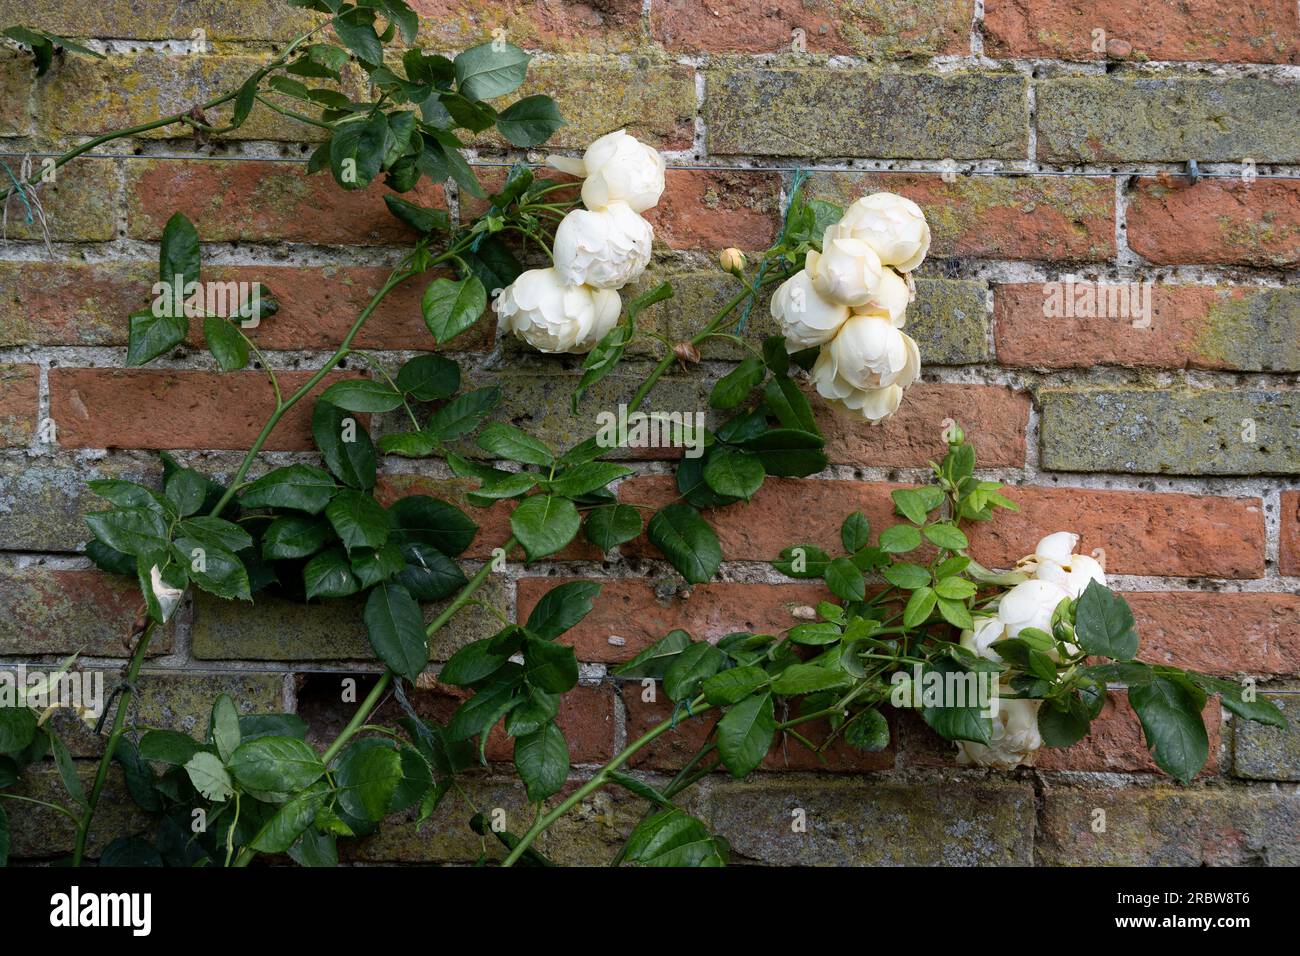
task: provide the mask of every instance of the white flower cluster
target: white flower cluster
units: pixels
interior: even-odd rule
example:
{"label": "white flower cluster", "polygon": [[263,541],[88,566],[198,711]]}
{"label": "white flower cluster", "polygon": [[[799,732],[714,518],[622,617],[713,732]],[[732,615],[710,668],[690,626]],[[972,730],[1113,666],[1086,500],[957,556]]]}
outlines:
{"label": "white flower cluster", "polygon": [[621,130],[595,139],[580,160],[553,157],[550,161],[558,169],[584,178],[581,195],[586,208],[569,211],[555,233],[552,268],[527,270],[497,296],[492,306],[498,315],[498,333],[512,332],[539,350],[550,353],[588,353],[617,323],[622,304],[617,290],[640,276],[650,260],[653,228],[640,214],[656,204],[665,187],[665,163],[659,153]]}
{"label": "white flower cluster", "polygon": [[[1018,637],[1026,628],[1034,628],[1051,634],[1053,614],[1064,599],[1078,599],[1091,580],[1106,584],[1103,565],[1090,556],[1074,553],[1080,536],[1070,532],[1056,532],[1039,540],[1034,553],[1021,559],[1016,569],[1029,577],[1012,587],[996,601],[995,616],[975,616],[973,629],[962,632],[961,644],[981,657],[997,662],[1003,660],[991,646],[994,642]],[[1038,715],[1042,700],[1000,698],[990,746],[964,741],[959,742],[958,762],[1007,770],[1023,765],[1032,765],[1043,742],[1038,729]],[[1043,651],[1055,661],[1060,658],[1054,648]],[[1067,644],[1069,653],[1077,653],[1077,647]],[[1002,693],[1015,693],[1010,687],[1004,687]]]}
{"label": "white flower cluster", "polygon": [[857,200],[837,223],[824,230],[821,252],[809,252],[804,269],[780,285],[771,302],[771,312],[780,324],[789,353],[820,346],[821,351],[810,375],[821,397],[855,415],[876,423],[898,409],[904,389],[919,376],[920,361],[916,343],[902,331],[906,309],[913,296],[911,282],[904,276],[922,263],[930,245],[930,230],[921,209],[912,200],[882,191]]}

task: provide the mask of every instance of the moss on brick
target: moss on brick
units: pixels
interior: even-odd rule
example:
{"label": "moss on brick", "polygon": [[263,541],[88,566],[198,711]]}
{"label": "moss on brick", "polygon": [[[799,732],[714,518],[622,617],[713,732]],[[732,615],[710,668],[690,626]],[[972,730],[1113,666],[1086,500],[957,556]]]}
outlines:
{"label": "moss on brick", "polygon": [[1195,341],[1196,353],[1230,368],[1252,371],[1300,371],[1300,289],[1284,288],[1251,292],[1239,297],[1222,297],[1209,311]]}
{"label": "moss on brick", "polygon": [[190,40],[192,30],[203,29],[208,41],[260,41],[288,39],[312,26],[319,18],[282,0],[241,0],[237,3],[189,2],[178,3],[174,0],[133,0],[129,3],[105,3],[82,0],[41,0],[38,22],[32,23],[32,5],[26,0],[0,0],[0,24],[27,23],[59,35],[74,38],[102,38],[157,40],[171,39]]}
{"label": "moss on brick", "polygon": [[1261,697],[1274,703],[1280,708],[1290,723],[1288,728],[1278,728],[1234,718],[1232,722],[1232,772],[1234,776],[1247,779],[1286,782],[1300,782],[1300,689],[1293,688],[1287,693],[1261,693]]}
{"label": "moss on brick", "polygon": [[[75,828],[66,814],[28,803],[19,806],[7,800],[6,809],[9,817],[11,841],[10,854],[13,859],[52,859],[71,852],[74,846]],[[151,818],[138,808],[127,793],[120,770],[114,766],[110,771],[87,841],[87,857],[95,859],[109,843],[119,837],[147,831],[151,824]],[[25,770],[12,793],[66,806],[69,799],[58,774],[50,761]],[[90,791],[95,772],[95,764],[83,763],[77,766],[78,775],[86,792]]]}

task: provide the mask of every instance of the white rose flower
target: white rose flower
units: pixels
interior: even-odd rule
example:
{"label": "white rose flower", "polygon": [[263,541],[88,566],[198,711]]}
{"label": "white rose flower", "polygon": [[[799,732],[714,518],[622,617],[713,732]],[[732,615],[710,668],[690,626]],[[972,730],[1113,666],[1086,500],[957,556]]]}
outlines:
{"label": "white rose flower", "polygon": [[773,296],[770,305],[771,315],[778,321],[788,349],[791,353],[823,344],[831,340],[850,315],[849,307],[825,299],[816,291],[806,270],[801,270],[781,284]]}
{"label": "white rose flower", "polygon": [[892,193],[880,192],[861,198],[851,205],[839,223],[841,232],[866,242],[876,253],[883,264],[893,266],[904,272],[914,270],[924,259],[931,241],[930,230],[920,207],[913,201]]}
{"label": "white rose flower", "polygon": [[1017,568],[1033,575],[1036,579],[1049,581],[1063,588],[1071,598],[1078,598],[1086,588],[1090,581],[1095,580],[1104,585],[1106,581],[1103,565],[1090,556],[1073,553],[1080,540],[1079,535],[1069,532],[1057,532],[1044,537],[1036,546],[1034,554],[1027,556],[1017,563]]}
{"label": "white rose flower", "polygon": [[907,282],[893,268],[884,267],[880,283],[864,307],[857,308],[853,311],[863,314],[886,314],[895,328],[903,329],[906,319],[906,310],[913,297],[913,293]]}
{"label": "white rose flower", "polygon": [[1069,559],[1080,539],[1080,535],[1070,532],[1056,532],[1045,537],[1039,541],[1035,549],[1034,556],[1041,560],[1050,560],[1062,565],[1068,563]]}
{"label": "white rose flower", "polygon": [[548,353],[586,353],[617,323],[622,301],[616,291],[564,283],[554,268],[525,271],[495,299],[492,306],[498,315],[498,334],[512,332],[539,350]]}
{"label": "white rose flower", "polygon": [[1069,596],[1063,587],[1050,581],[1033,579],[1018,584],[1001,597],[998,608],[998,619],[1005,626],[1007,638],[1016,638],[1024,628],[1035,628],[1051,634],[1051,618],[1059,603]]}
{"label": "white rose flower", "polygon": [[824,233],[821,253],[812,250],[807,254],[805,267],[811,278],[814,287],[823,297],[848,306],[866,306],[881,285],[883,268],[878,256],[867,243],[842,231],[839,226],[830,226]]}
{"label": "white rose flower", "polygon": [[588,148],[581,160],[553,156],[547,161],[561,171],[585,178],[582,188],[582,199],[588,210],[600,210],[617,201],[626,202],[633,212],[640,213],[656,205],[665,187],[665,161],[656,150],[640,142],[621,129],[596,139]]}
{"label": "white rose flower", "polygon": [[832,376],[841,378],[856,389],[876,389],[891,385],[905,388],[918,377],[920,369],[919,352],[914,341],[892,325],[888,318],[877,314],[853,315],[841,328],[819,358],[819,365],[825,359],[830,363]]}
{"label": "white rose flower", "polygon": [[960,644],[980,657],[997,662],[1003,661],[1000,655],[991,648],[991,644],[1005,638],[1005,625],[995,616],[977,615],[973,617],[974,629],[963,630],[960,636]]}
{"label": "white rose flower", "polygon": [[1038,727],[1038,713],[1043,701],[1035,699],[1014,699],[1000,698],[998,702],[998,713],[993,719],[990,745],[958,740],[958,764],[991,767],[1005,771],[1021,766],[1032,766],[1043,743]]}
{"label": "white rose flower", "polygon": [[619,201],[597,211],[575,209],[566,214],[555,233],[554,248],[555,267],[562,281],[570,285],[587,285],[600,289],[618,289],[639,277],[644,271],[650,259],[653,227],[624,202]]}

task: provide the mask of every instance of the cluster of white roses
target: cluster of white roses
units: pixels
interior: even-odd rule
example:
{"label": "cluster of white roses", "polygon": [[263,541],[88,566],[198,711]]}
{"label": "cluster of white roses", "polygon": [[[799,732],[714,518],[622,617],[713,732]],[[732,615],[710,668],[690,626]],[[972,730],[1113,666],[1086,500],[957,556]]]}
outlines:
{"label": "cluster of white roses", "polygon": [[[1028,627],[1052,634],[1053,614],[1064,599],[1078,599],[1091,580],[1106,584],[1103,564],[1092,557],[1074,552],[1080,536],[1070,532],[1057,532],[1043,538],[1037,545],[1034,553],[1021,559],[1015,569],[1029,577],[1012,587],[996,601],[995,616],[975,616],[973,629],[962,632],[960,644],[982,657],[997,662],[1003,660],[991,646],[994,642],[1018,637]],[[1038,729],[1038,713],[1043,701],[1032,699],[1008,699],[1001,696],[993,726],[991,745],[959,741],[958,763],[994,767],[1005,771],[1021,765],[1032,765],[1043,742]],[[1054,647],[1043,652],[1056,661],[1059,657]],[[1066,643],[1067,652],[1077,653],[1077,647]],[[1003,687],[1001,693],[1015,693],[1010,687]]]}
{"label": "cluster of white roses", "polygon": [[550,353],[586,353],[616,325],[622,307],[618,290],[641,275],[650,260],[653,228],[640,214],[657,203],[665,187],[665,162],[658,152],[620,130],[595,139],[581,159],[553,157],[548,161],[560,170],[584,178],[581,194],[585,208],[569,211],[556,231],[553,251],[554,267],[525,271],[493,300],[500,333],[512,332],[539,350]]}
{"label": "cluster of white roses", "polygon": [[914,201],[883,191],[858,199],[837,223],[825,229],[821,253],[809,252],[804,269],[781,285],[771,300],[771,313],[779,322],[789,352],[822,347],[811,374],[818,393],[832,403],[875,423],[898,409],[904,389],[919,376],[920,360],[916,343],[902,331],[906,309],[915,294],[909,273],[923,262],[930,244],[930,230],[921,210]]}

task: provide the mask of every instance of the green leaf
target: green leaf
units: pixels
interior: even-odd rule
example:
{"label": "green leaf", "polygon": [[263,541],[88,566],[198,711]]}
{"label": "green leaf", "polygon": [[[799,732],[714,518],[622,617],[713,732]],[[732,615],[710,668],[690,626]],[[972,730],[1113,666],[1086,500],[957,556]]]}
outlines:
{"label": "green leaf", "polygon": [[713,705],[731,705],[747,697],[768,682],[770,676],[758,665],[746,665],[721,671],[707,678],[703,683],[701,688],[708,702]]}
{"label": "green leaf", "polygon": [[870,709],[862,712],[844,726],[844,740],[854,749],[870,752],[878,752],[888,748],[890,741],[890,733],[887,719],[879,710]]}
{"label": "green leaf", "polygon": [[819,646],[833,643],[841,639],[843,632],[838,625],[828,622],[809,622],[797,625],[790,629],[788,636],[790,641],[797,644]]}
{"label": "green leaf", "polygon": [[842,671],[830,669],[813,664],[797,663],[790,665],[777,675],[771,686],[772,693],[781,696],[788,696],[812,693],[834,687],[844,686],[851,681],[850,675]]}
{"label": "green leaf", "polygon": [[390,540],[377,549],[361,548],[350,554],[351,568],[363,588],[367,588],[393,577],[403,570],[406,565],[402,548],[396,543]]}
{"label": "green leaf", "polygon": [[594,582],[578,581],[564,584],[551,589],[540,599],[528,617],[525,628],[532,635],[546,641],[552,640],[571,628],[584,618],[592,609],[594,600],[600,593],[601,585]]}
{"label": "green leaf", "polygon": [[908,629],[918,627],[926,621],[937,605],[937,595],[932,587],[924,586],[913,591],[904,610],[903,623]]}
{"label": "green leaf", "polygon": [[286,508],[303,511],[315,515],[325,509],[338,486],[328,473],[318,467],[302,464],[293,464],[269,472],[248,485],[240,494],[240,504],[246,508]]}
{"label": "green leaf", "polygon": [[812,545],[795,545],[782,550],[780,558],[772,563],[775,568],[788,576],[801,579],[809,579],[822,578],[831,560],[824,550]]}
{"label": "green leaf", "polygon": [[710,835],[703,823],[677,809],[669,809],[641,821],[628,839],[625,858],[629,862],[648,867],[720,867],[725,865],[718,841]]}
{"label": "green leaf", "polygon": [[944,522],[927,526],[923,530],[924,536],[931,542],[939,547],[954,551],[960,551],[965,549],[970,545],[966,535],[953,524]]}
{"label": "green leaf", "polygon": [[546,445],[515,426],[505,423],[497,422],[489,425],[480,432],[477,440],[478,446],[497,458],[513,460],[542,467],[548,467],[554,462],[554,454]]}
{"label": "green leaf", "polygon": [[225,372],[246,368],[250,354],[248,343],[239,329],[231,320],[218,316],[210,315],[204,317],[203,326],[205,340],[220,369]]}
{"label": "green leaf", "polygon": [[248,844],[252,849],[265,853],[282,853],[288,851],[314,821],[317,813],[325,803],[329,795],[328,789],[321,785],[297,794],[281,806],[266,822]]}
{"label": "green leaf", "polygon": [[455,742],[486,733],[506,713],[522,700],[515,695],[523,681],[523,667],[512,664],[507,664],[458,709],[447,726],[447,736],[450,741]]}
{"label": "green leaf", "polygon": [[1093,579],[1076,603],[1075,632],[1078,645],[1090,655],[1107,657],[1120,661],[1130,661],[1136,654],[1139,642],[1132,612],[1125,600]]}
{"label": "green leaf", "polygon": [[634,506],[622,504],[614,504],[594,508],[588,513],[586,521],[586,533],[589,540],[603,551],[607,551],[637,537],[642,531],[642,523],[639,512]]}
{"label": "green leaf", "polygon": [[424,234],[448,230],[451,225],[446,211],[422,207],[390,193],[385,193],[384,200],[390,211],[395,217],[409,225],[417,231]]}
{"label": "green leaf", "polygon": [[439,674],[439,681],[450,685],[467,687],[477,683],[492,675],[504,665],[509,657],[510,653],[495,653],[493,649],[493,639],[485,638],[471,643],[457,650],[443,666]]}
{"label": "green leaf", "polygon": [[[807,399],[794,381],[779,373],[767,381],[764,391],[764,399],[768,408],[784,428],[815,434],[819,431],[812,410]],[[784,346],[781,350],[784,357]]]}
{"label": "green leaf", "polygon": [[308,787],[325,773],[325,768],[316,752],[305,742],[295,737],[285,736],[265,736],[241,743],[229,760],[229,771],[241,785],[253,790],[271,793],[291,793]]}
{"label": "green leaf", "polygon": [[841,541],[846,551],[854,553],[868,546],[869,542],[870,525],[867,519],[860,510],[855,512],[846,517],[841,527]]}
{"label": "green leaf", "polygon": [[428,644],[422,613],[418,604],[405,589],[390,582],[381,584],[372,591],[363,612],[363,620],[367,628],[370,642],[378,657],[395,672],[413,681],[417,678],[428,662]]}
{"label": "green leaf", "polygon": [[34,711],[26,706],[0,706],[0,753],[16,754],[24,750],[31,744],[37,729],[37,719]]}
{"label": "green leaf", "polygon": [[530,685],[551,693],[565,693],[578,682],[578,667],[573,647],[531,638],[526,641],[524,652],[526,677]]}
{"label": "green leaf", "polygon": [[352,572],[350,561],[344,551],[339,548],[332,548],[312,558],[303,569],[306,599],[310,600],[315,597],[344,597],[356,593],[360,588],[360,583]]}
{"label": "green leaf", "polygon": [[1066,748],[1081,740],[1088,733],[1089,723],[1068,710],[1060,709],[1045,703],[1039,711],[1038,720],[1039,731],[1045,745],[1054,748]]}
{"label": "green leaf", "polygon": [[670,699],[678,702],[688,700],[696,696],[705,680],[718,672],[726,661],[725,655],[713,645],[706,642],[699,642],[690,645],[674,658],[665,670],[663,679],[664,689]]}
{"label": "green leaf", "polygon": [[400,406],[403,400],[402,394],[386,383],[369,379],[350,379],[332,383],[319,398],[349,411],[371,413],[379,413],[389,411]]}
{"label": "green leaf", "polygon": [[85,519],[95,536],[109,546],[123,553],[138,557],[159,560],[167,551],[167,527],[163,518],[155,511],[142,508],[124,508],[111,511],[88,514]]}
{"label": "green leaf", "polygon": [[251,600],[250,583],[247,570],[236,554],[215,544],[210,538],[201,538],[182,535],[173,540],[172,552],[188,573],[191,581],[201,588],[222,598],[230,599]]}
{"label": "green leaf", "polygon": [[140,739],[139,752],[142,759],[174,766],[184,766],[197,753],[203,749],[202,745],[185,734],[167,730],[152,730],[145,733]]}
{"label": "green leaf", "polygon": [[973,625],[973,620],[968,608],[961,602],[941,597],[938,600],[938,608],[942,617],[951,624],[960,629],[971,629]]}
{"label": "green leaf", "polygon": [[423,495],[411,495],[395,501],[388,510],[397,526],[394,536],[404,543],[416,542],[425,544],[449,556],[455,557],[463,553],[471,544],[479,528],[463,511],[448,503]]}
{"label": "green leaf", "polygon": [[718,751],[724,765],[734,778],[743,778],[758,767],[772,744],[776,729],[771,692],[748,698],[729,708],[717,724],[716,733]]}
{"label": "green leaf", "polygon": [[522,98],[509,106],[498,115],[496,122],[499,133],[514,146],[533,147],[542,144],[565,123],[555,103],[550,97],[538,94]]}
{"label": "green leaf", "polygon": [[184,342],[188,334],[189,321],[183,316],[156,315],[152,310],[142,310],[131,314],[129,318],[128,348],[126,362],[127,366],[141,366]]}
{"label": "green leaf", "polygon": [[228,762],[242,740],[238,712],[232,699],[227,694],[222,694],[216,700],[212,710],[209,733],[217,749],[218,754],[222,760]]}
{"label": "green leaf", "polygon": [[921,534],[915,527],[899,524],[887,528],[880,534],[879,547],[884,551],[891,554],[904,553],[915,549],[921,545]]}
{"label": "green leaf", "polygon": [[273,520],[263,533],[261,542],[262,556],[268,560],[284,560],[308,557],[320,551],[329,539],[332,533],[328,524],[318,519],[294,515],[286,515]]}
{"label": "green leaf", "polygon": [[669,665],[692,643],[690,635],[685,631],[678,629],[671,632],[641,652],[630,661],[614,669],[614,675],[634,679],[652,678],[662,679]]}
{"label": "green leaf", "polygon": [[[951,706],[923,706],[921,712],[923,718],[930,727],[946,740],[966,740],[989,745],[993,728],[991,718],[983,715],[986,708],[980,705],[979,700],[969,701],[970,696],[979,696],[967,693],[968,702],[963,706],[957,706],[955,700]],[[936,658],[926,669],[926,674],[936,672],[946,688],[950,681],[947,675],[955,675],[952,681],[961,680],[964,688],[975,688],[975,680],[966,669],[946,658]],[[914,688],[914,693],[921,693],[921,688]]]}
{"label": "green leaf", "polygon": [[511,514],[510,522],[513,533],[523,546],[528,560],[532,561],[559,551],[573,539],[579,529],[581,521],[578,511],[572,502],[563,498],[547,495],[534,495],[524,500]]}
{"label": "green leaf", "polygon": [[223,519],[206,515],[187,518],[178,524],[178,534],[206,541],[212,545],[233,552],[238,552],[253,546],[253,538],[239,525]]}
{"label": "green leaf", "polygon": [[882,569],[882,576],[890,583],[899,588],[910,590],[915,590],[929,585],[931,581],[931,574],[925,567],[909,563],[903,562],[890,565]]}
{"label": "green leaf", "polygon": [[362,739],[350,745],[339,758],[334,768],[339,807],[345,812],[362,820],[379,821],[388,813],[395,794],[404,777],[400,752],[382,742]]}
{"label": "green leaf", "polygon": [[467,583],[464,573],[454,561],[436,549],[421,542],[411,542],[400,546],[405,565],[397,572],[397,581],[418,601],[437,601],[449,596],[457,591]]}
{"label": "green leaf", "polygon": [[83,808],[89,807],[83,785],[78,775],[76,766],[67,747],[57,735],[51,732],[47,732],[50,749],[60,777],[66,791],[73,802]]}
{"label": "green leaf", "polygon": [[[1130,687],[1128,691],[1129,702],[1139,717],[1147,744],[1158,767],[1186,785],[1203,767],[1208,757],[1208,736],[1203,722],[1199,703],[1186,688],[1179,683],[1162,676],[1155,676],[1150,682]],[[1093,590],[1094,581],[1087,590]]]}
{"label": "green leaf", "polygon": [[1245,700],[1246,687],[1239,683],[1189,671],[1185,674],[1199,687],[1209,693],[1220,695],[1222,705],[1235,715],[1245,719],[1281,728],[1288,727],[1287,721],[1278,707],[1268,700],[1258,696],[1251,700]]}
{"label": "green leaf", "polygon": [[766,374],[766,367],[758,357],[748,357],[742,361],[730,372],[717,381],[710,394],[709,402],[712,407],[720,409],[731,409],[741,404],[756,387],[761,384]]}
{"label": "green leaf", "polygon": [[369,489],[374,487],[376,459],[374,447],[368,432],[353,414],[327,401],[318,400],[313,411],[312,424],[313,437],[329,471],[345,484],[354,488]]}
{"label": "green leaf", "polygon": [[935,586],[935,592],[941,598],[960,601],[973,596],[976,592],[976,587],[972,582],[957,576],[952,576],[940,580]]}
{"label": "green leaf", "polygon": [[364,62],[376,66],[383,62],[383,46],[373,25],[374,12],[358,7],[353,7],[333,18],[332,24],[339,39]]}
{"label": "green leaf", "polygon": [[737,448],[724,447],[715,449],[708,457],[703,470],[704,479],[711,489],[721,495],[748,500],[761,488],[765,475],[764,467],[758,456]]}
{"label": "green leaf", "polygon": [[446,343],[473,325],[483,313],[487,303],[487,295],[483,282],[474,274],[459,281],[443,278],[435,279],[425,290],[422,300],[422,310],[426,324],[438,344]]}
{"label": "green leaf", "polygon": [[456,393],[460,386],[461,376],[458,363],[439,355],[423,355],[409,360],[400,368],[396,381],[397,387],[419,401],[433,401],[446,398]]}
{"label": "green leaf", "polygon": [[515,742],[514,759],[516,769],[527,790],[528,798],[531,802],[540,802],[560,790],[566,782],[570,765],[567,741],[556,724],[548,723],[534,733],[517,738]]}
{"label": "green leaf", "polygon": [[833,560],[827,567],[825,577],[827,585],[833,594],[845,601],[862,601],[866,595],[864,575],[848,557],[840,557]]}
{"label": "green leaf", "polygon": [[[178,284],[183,293],[186,286],[199,281],[201,255],[199,237],[196,229],[186,216],[178,212],[171,216],[164,228],[161,241],[159,277],[163,283]],[[183,309],[179,308],[180,303],[173,303],[173,312],[183,314]]]}
{"label": "green leaf", "polygon": [[712,578],[722,561],[721,547],[716,534],[695,509],[689,505],[673,504],[659,510],[648,523],[647,536],[653,545],[659,548],[678,571],[691,584],[705,583]]}
{"label": "green leaf", "polygon": [[440,441],[450,441],[463,435],[475,428],[500,401],[500,390],[496,385],[469,391],[452,400],[429,417],[424,430]]}
{"label": "green leaf", "polygon": [[470,100],[483,100],[492,99],[512,92],[524,82],[530,57],[526,52],[511,44],[498,44],[494,41],[465,50],[454,58],[455,75],[459,92]]}
{"label": "green leaf", "polygon": [[562,472],[549,482],[549,487],[552,492],[570,498],[576,498],[593,493],[603,488],[611,482],[632,474],[632,469],[610,462],[593,461],[577,465]]}
{"label": "green leaf", "polygon": [[357,547],[379,548],[387,541],[393,525],[391,516],[375,499],[360,491],[345,489],[337,493],[326,508],[326,516],[344,545],[349,551]]}
{"label": "green leaf", "polygon": [[828,459],[823,451],[824,439],[818,434],[790,428],[767,429],[745,443],[745,448],[756,452],[768,475],[791,477],[805,477],[819,472],[827,467]]}
{"label": "green leaf", "polygon": [[220,758],[209,752],[201,751],[194,754],[184,766],[190,781],[198,792],[207,799],[216,802],[222,802],[233,796],[233,787],[228,773]]}
{"label": "green leaf", "polygon": [[404,432],[387,432],[378,440],[378,448],[382,454],[394,454],[412,458],[421,458],[429,456],[437,446],[436,438],[425,430]]}

